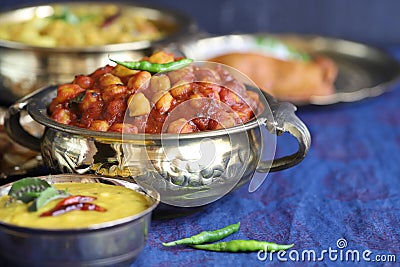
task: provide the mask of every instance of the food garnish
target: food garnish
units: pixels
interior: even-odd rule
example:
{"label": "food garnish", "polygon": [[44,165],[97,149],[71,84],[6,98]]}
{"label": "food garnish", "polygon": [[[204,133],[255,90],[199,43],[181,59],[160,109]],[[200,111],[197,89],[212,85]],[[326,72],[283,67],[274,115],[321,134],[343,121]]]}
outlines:
{"label": "food garnish", "polygon": [[266,252],[273,252],[290,249],[295,244],[279,244],[272,242],[253,240],[233,240],[225,242],[209,243],[211,242],[218,241],[238,231],[240,226],[240,222],[229,225],[223,228],[212,231],[204,231],[194,236],[170,242],[166,243],[161,243],[165,246],[188,245],[193,248],[204,250],[214,251],[221,252],[253,252],[262,250]]}
{"label": "food garnish", "polygon": [[65,198],[56,204],[56,207],[60,207],[69,205],[73,204],[82,203],[87,203],[96,200],[96,197],[79,195],[73,195],[75,196],[70,196],[66,198]]}
{"label": "food garnish", "polygon": [[40,215],[41,217],[48,216],[55,216],[60,215],[73,210],[82,210],[84,211],[91,210],[103,212],[107,210],[106,209],[95,204],[89,202],[96,200],[96,197],[80,195],[76,195],[74,196],[70,196],[58,202],[54,208],[48,211],[44,212]]}
{"label": "food garnish", "polygon": [[49,216],[56,216],[74,210],[83,210],[106,211],[106,209],[90,202],[96,200],[96,197],[80,195],[71,196],[66,190],[59,190],[52,186],[45,180],[37,178],[25,178],[18,181],[14,182],[8,194],[11,198],[10,201],[19,200],[25,203],[33,202],[28,207],[28,212],[33,212],[44,206],[53,200],[60,198],[64,198],[59,202],[58,202],[54,208],[41,214],[40,217]]}
{"label": "food garnish", "polygon": [[192,248],[215,251],[226,252],[247,252],[258,251],[263,250],[269,252],[273,252],[282,250],[286,250],[294,246],[294,244],[286,245],[277,244],[272,242],[261,241],[255,240],[232,240],[227,242],[222,242],[210,244],[191,245]]}
{"label": "food garnish", "polygon": [[138,70],[147,71],[154,73],[162,72],[166,72],[180,69],[188,65],[193,62],[193,59],[187,58],[185,58],[171,62],[167,63],[152,63],[146,60],[134,61],[119,61],[108,58],[112,61],[127,68],[134,70]]}
{"label": "food garnish", "polygon": [[204,250],[224,252],[254,252],[262,250],[269,252],[273,252],[290,249],[295,244],[284,245],[271,242],[252,240],[233,240],[226,242],[221,242],[210,244],[205,244],[191,245],[191,247],[198,249]]}
{"label": "food garnish", "polygon": [[20,200],[24,203],[32,202],[28,208],[28,211],[32,212],[37,210],[51,201],[55,199],[65,197],[70,195],[67,192],[62,190],[58,190],[50,185],[47,181],[37,178],[32,178],[28,177],[17,181],[13,183],[8,193],[9,196],[11,197],[8,203],[16,200]]}
{"label": "food garnish", "polygon": [[33,200],[32,204],[28,207],[28,211],[36,211],[47,204],[51,201],[55,199],[61,198],[69,196],[69,195],[66,191],[58,190],[53,187],[49,187],[40,193],[38,197]]}
{"label": "food garnish", "polygon": [[45,190],[47,188],[52,186],[44,180],[43,179],[35,178],[24,178],[15,182],[14,182],[9,191],[8,194],[11,198],[18,200],[20,200],[25,203],[27,203],[33,200],[39,196],[41,192]]}
{"label": "food garnish", "polygon": [[237,222],[239,223],[229,225],[223,228],[212,231],[204,231],[196,235],[186,238],[169,242],[167,243],[163,243],[163,246],[187,245],[195,245],[200,244],[217,241],[222,239],[238,231],[238,230],[240,226],[240,222]]}
{"label": "food garnish", "polygon": [[87,202],[79,202],[81,203],[77,203],[66,205],[57,206],[50,210],[45,212],[41,213],[40,217],[51,216],[57,216],[74,210],[91,211],[95,211],[104,212],[108,210],[96,204]]}
{"label": "food garnish", "polygon": [[301,51],[298,50],[293,47],[286,44],[275,38],[258,36],[260,37],[256,37],[255,43],[256,43],[259,48],[269,54],[278,58],[284,59],[287,60],[295,60],[308,61],[312,60],[312,57],[308,53]]}
{"label": "food garnish", "polygon": [[67,7],[62,7],[59,13],[56,13],[49,17],[50,20],[60,20],[67,23],[72,24],[76,24],[78,23],[83,19],[79,17]]}

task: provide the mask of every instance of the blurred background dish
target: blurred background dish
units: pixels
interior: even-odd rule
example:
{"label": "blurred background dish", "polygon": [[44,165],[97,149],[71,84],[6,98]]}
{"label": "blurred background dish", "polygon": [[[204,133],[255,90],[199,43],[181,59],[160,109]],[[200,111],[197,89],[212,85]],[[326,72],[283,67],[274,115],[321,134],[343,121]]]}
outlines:
{"label": "blurred background dish", "polygon": [[[135,59],[147,54],[158,44],[176,41],[196,30],[196,25],[190,17],[174,10],[127,3],[115,4],[108,2],[67,2],[58,4],[40,5],[7,11],[0,13],[0,24],[6,26],[0,30],[0,52],[0,104],[5,106],[11,104],[20,98],[37,89],[46,85],[69,81],[77,74],[81,73],[86,74],[108,62],[109,55]],[[125,21],[131,11],[131,19],[137,22],[134,29],[127,29]],[[20,37],[14,40],[8,40],[14,36],[18,36],[14,32],[24,32]],[[104,35],[104,31],[109,36],[115,36],[107,40],[96,35]],[[41,31],[34,31],[30,29],[33,23]],[[97,16],[92,13],[84,13],[89,11],[103,12]],[[85,35],[78,34],[86,29],[90,32]],[[84,24],[82,29],[76,30],[79,24]],[[93,24],[86,25],[93,18]],[[93,30],[100,27],[108,29]],[[110,10],[106,15],[103,10]],[[38,38],[32,42],[26,42]],[[70,34],[66,34],[69,30]]]}
{"label": "blurred background dish", "polygon": [[[270,57],[275,57],[277,61],[291,61],[296,63],[284,69],[280,68],[281,73],[273,77],[278,84],[280,79],[294,79],[290,75],[295,72],[298,77],[292,82],[284,82],[289,86],[293,86],[293,89],[305,88],[302,83],[305,83],[328,87],[330,82],[333,88],[328,88],[319,94],[312,94],[312,90],[307,96],[294,97],[298,92],[291,92],[290,88],[286,88],[276,96],[280,100],[288,100],[299,105],[325,105],[343,102],[351,102],[379,95],[388,90],[391,84],[398,78],[400,71],[399,63],[393,58],[383,51],[367,45],[350,41],[317,36],[309,36],[289,34],[236,34],[203,38],[183,43],[171,49],[178,49],[183,54],[196,60],[208,60],[213,58],[218,60],[219,56],[231,53],[254,53]],[[306,75],[311,76],[309,67],[299,66],[299,61],[306,62],[322,56],[324,61],[321,66],[327,63],[336,65],[326,72],[315,73],[315,75],[331,75],[327,85],[322,82],[305,80]],[[258,69],[258,65],[263,63],[258,61],[253,64],[253,68],[243,68],[243,72],[251,78],[253,74],[245,71]],[[270,77],[268,73],[272,65],[264,67],[264,76],[267,81]],[[240,71],[240,57],[234,64]],[[299,67],[304,68],[299,71]]]}
{"label": "blurred background dish", "polygon": [[[106,3],[99,5],[91,5],[87,3],[80,4],[56,4],[23,9],[9,16],[4,15],[3,22],[0,26],[0,39],[41,47],[80,47],[95,46],[142,41],[156,41],[174,33],[178,28],[176,24],[166,19],[161,19],[156,17],[152,14],[135,7],[127,8],[110,3]],[[26,17],[22,14],[30,14]]]}
{"label": "blurred background dish", "polygon": [[[200,30],[217,35],[222,35],[236,33],[254,33],[258,32],[281,33],[295,33],[305,35],[311,35],[330,36],[334,38],[343,39],[380,46],[397,45],[400,41],[400,34],[398,10],[400,9],[400,2],[396,0],[386,0],[384,5],[378,1],[368,0],[337,0],[333,1],[305,0],[301,1],[283,0],[278,1],[272,0],[249,0],[245,2],[241,0],[231,0],[217,1],[213,0],[191,1],[149,0],[135,0],[155,5],[169,7],[186,13],[195,19]],[[43,0],[1,0],[0,9],[10,8],[43,3]],[[52,3],[61,2],[66,0],[51,0]],[[133,1],[119,0],[131,3]]]}

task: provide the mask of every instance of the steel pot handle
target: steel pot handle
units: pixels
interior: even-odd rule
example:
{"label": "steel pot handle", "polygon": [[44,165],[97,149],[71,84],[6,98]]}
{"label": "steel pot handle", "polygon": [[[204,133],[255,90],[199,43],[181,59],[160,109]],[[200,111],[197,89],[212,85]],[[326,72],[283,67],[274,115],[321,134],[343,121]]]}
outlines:
{"label": "steel pot handle", "polygon": [[27,101],[22,101],[16,103],[9,107],[8,111],[5,116],[4,125],[5,130],[8,135],[11,139],[19,144],[28,148],[35,151],[40,152],[41,150],[40,145],[41,141],[39,138],[32,135],[23,128],[20,122],[21,112],[26,109],[29,102]]}
{"label": "steel pot handle", "polygon": [[273,122],[266,121],[265,125],[268,131],[274,130],[278,136],[286,132],[288,132],[296,138],[298,143],[298,151],[290,155],[275,159],[266,161],[261,161],[258,165],[257,172],[273,172],[283,170],[291,167],[301,162],[307,154],[311,144],[311,136],[306,126],[295,114],[296,108],[293,104],[286,102],[280,102],[268,95],[264,94],[272,111],[275,121]]}

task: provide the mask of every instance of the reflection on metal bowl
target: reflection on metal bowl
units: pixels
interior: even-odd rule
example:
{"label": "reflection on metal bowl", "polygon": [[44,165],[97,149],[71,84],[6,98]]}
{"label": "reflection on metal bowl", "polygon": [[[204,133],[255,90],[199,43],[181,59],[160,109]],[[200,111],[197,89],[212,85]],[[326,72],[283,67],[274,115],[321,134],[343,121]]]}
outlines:
{"label": "reflection on metal bowl", "polygon": [[[9,41],[0,39],[0,93],[0,105],[10,105],[20,98],[37,89],[50,84],[56,84],[69,81],[77,74],[86,74],[98,67],[108,63],[108,55],[136,59],[140,58],[147,54],[158,45],[168,42],[175,41],[195,31],[196,27],[192,19],[181,13],[171,10],[161,8],[132,4],[117,4],[122,9],[131,9],[142,12],[143,15],[161,23],[168,25],[165,37],[159,40],[150,41],[144,40],[127,43],[110,44],[97,46],[59,47],[49,48],[29,45],[17,42]],[[4,12],[0,14],[0,23],[12,21],[22,21],[27,20],[33,17],[38,9],[50,6],[40,6],[30,7]],[[63,3],[64,6],[89,5],[94,3],[86,2],[81,3]],[[109,5],[110,3],[96,2],[96,6]]]}

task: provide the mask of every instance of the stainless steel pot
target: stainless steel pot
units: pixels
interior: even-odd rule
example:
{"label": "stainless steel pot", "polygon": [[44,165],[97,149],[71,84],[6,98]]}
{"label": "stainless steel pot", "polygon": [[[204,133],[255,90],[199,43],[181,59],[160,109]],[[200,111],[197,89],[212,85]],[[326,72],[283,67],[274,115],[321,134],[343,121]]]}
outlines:
{"label": "stainless steel pot", "polygon": [[[55,229],[39,229],[22,227],[0,222],[0,256],[13,266],[114,266],[118,264],[128,264],[134,261],[135,257],[141,252],[145,245],[150,224],[152,212],[159,202],[159,194],[151,188],[142,187],[130,182],[100,176],[62,174],[45,177],[38,177],[46,180],[50,183],[67,183],[71,182],[90,183],[103,183],[126,187],[146,195],[150,204],[148,209],[133,216],[85,228],[59,230]],[[0,187],[0,196],[7,194],[12,184],[8,184]]]}
{"label": "stainless steel pot", "polygon": [[[301,162],[309,150],[311,141],[309,132],[305,125],[295,114],[295,105],[278,102],[269,95],[259,97],[264,100],[264,111],[253,120],[241,126],[218,130],[187,134],[121,134],[110,132],[94,131],[57,123],[47,116],[47,106],[56,94],[56,86],[51,86],[38,91],[14,104],[9,108],[5,121],[6,132],[17,142],[34,150],[41,151],[44,162],[53,172],[72,173],[89,173],[134,179],[137,183],[153,187],[160,193],[162,203],[180,207],[197,207],[213,202],[238,187],[250,181],[255,171],[265,173],[287,169]],[[276,144],[276,136],[288,131],[298,141],[298,150],[291,155],[274,159]],[[44,135],[40,139],[29,134],[21,126],[19,119],[21,111],[26,111],[36,121],[45,127]],[[250,182],[249,190],[254,191],[261,183],[257,179]],[[260,160],[267,155],[268,159]]]}
{"label": "stainless steel pot", "polygon": [[[118,58],[128,58],[137,59],[149,54],[158,46],[164,44],[180,40],[196,31],[196,25],[192,19],[186,15],[176,11],[152,6],[124,3],[116,4],[122,9],[133,9],[140,12],[156,21],[164,21],[169,24],[169,33],[165,38],[155,41],[144,41],[96,46],[62,48],[58,47],[52,48],[47,48],[27,45],[22,43],[9,41],[0,39],[0,104],[8,106],[22,97],[39,88],[53,84],[57,84],[70,81],[76,74],[89,73],[93,70],[108,63],[108,55]],[[52,5],[40,5],[13,10],[0,13],[0,23],[29,20],[40,10],[51,10]],[[93,2],[64,2],[62,6],[93,5]],[[96,6],[106,5],[114,2],[96,2]]]}

